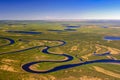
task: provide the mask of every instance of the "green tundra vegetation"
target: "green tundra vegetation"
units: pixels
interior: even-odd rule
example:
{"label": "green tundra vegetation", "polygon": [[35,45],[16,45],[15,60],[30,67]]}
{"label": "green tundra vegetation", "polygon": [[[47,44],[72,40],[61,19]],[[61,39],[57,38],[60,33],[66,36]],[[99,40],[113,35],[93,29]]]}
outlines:
{"label": "green tundra vegetation", "polygon": [[[54,21],[0,21],[0,80],[120,80],[120,47],[120,40],[104,40],[105,35],[106,36],[116,36],[120,37],[120,29],[119,25],[116,29],[116,26],[111,24],[106,23],[106,24],[98,23],[76,22],[68,21],[64,22]],[[100,60],[105,59],[114,60],[118,60],[119,62],[119,63],[94,63],[83,65],[81,65],[60,70],[47,73],[36,73],[28,72],[22,68],[23,65],[31,62],[40,61],[57,61],[66,60],[66,56],[59,56],[62,54],[66,54],[72,56],[73,58],[72,60],[63,62],[43,62],[35,64],[29,67],[33,70],[38,71],[46,71],[58,66],[72,64],[83,63],[89,61]],[[53,54],[46,54],[41,51],[47,47],[45,46],[49,46],[51,47],[48,51]],[[68,30],[64,30],[68,27],[65,25],[72,26],[80,26],[73,31],[72,30],[72,29]],[[102,54],[109,51],[110,51],[110,55],[98,56],[96,56],[92,53],[97,52],[97,54]],[[66,42],[67,43],[62,46],[53,47],[51,46],[61,45],[60,44],[62,43],[56,40],[61,40]],[[4,38],[9,38],[15,40],[14,44],[8,45],[10,41]],[[41,34],[25,33],[19,32],[20,31],[35,32],[41,32]],[[101,27],[103,26],[107,26],[107,28]],[[54,54],[60,54],[58,55],[52,55]],[[18,32],[13,32],[15,31],[19,31]]]}

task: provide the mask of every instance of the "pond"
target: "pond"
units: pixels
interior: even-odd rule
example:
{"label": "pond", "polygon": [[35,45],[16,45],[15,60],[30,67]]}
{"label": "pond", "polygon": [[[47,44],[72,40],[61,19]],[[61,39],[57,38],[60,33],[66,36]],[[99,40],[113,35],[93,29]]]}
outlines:
{"label": "pond", "polygon": [[10,31],[5,31],[11,33],[15,33],[28,34],[41,34],[42,32],[30,31],[16,31],[8,30]]}
{"label": "pond", "polygon": [[105,35],[104,40],[120,40],[120,37],[112,36],[106,36]]}

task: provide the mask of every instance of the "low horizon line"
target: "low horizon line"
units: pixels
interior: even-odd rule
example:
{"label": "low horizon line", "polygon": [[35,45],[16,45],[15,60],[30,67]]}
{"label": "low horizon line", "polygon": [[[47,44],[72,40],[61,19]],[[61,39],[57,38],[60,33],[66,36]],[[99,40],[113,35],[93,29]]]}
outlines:
{"label": "low horizon line", "polygon": [[40,21],[39,20],[43,21],[41,20],[46,21],[62,21],[60,20],[69,21],[77,21],[75,20],[79,21],[90,20],[120,20],[120,19],[0,19],[0,21],[11,21],[9,20],[14,21],[14,20],[19,21],[27,21],[28,20],[33,21],[31,20],[35,21],[33,20],[38,21],[36,20]]}

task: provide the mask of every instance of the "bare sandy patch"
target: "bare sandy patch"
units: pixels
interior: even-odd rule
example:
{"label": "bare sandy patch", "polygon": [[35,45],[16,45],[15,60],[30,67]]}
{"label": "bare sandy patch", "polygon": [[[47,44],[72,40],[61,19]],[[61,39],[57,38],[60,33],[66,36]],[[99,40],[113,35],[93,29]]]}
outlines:
{"label": "bare sandy patch", "polygon": [[120,78],[120,74],[115,73],[111,71],[103,69],[103,68],[97,66],[93,66],[94,69],[99,72],[113,77]]}
{"label": "bare sandy patch", "polygon": [[79,77],[69,76],[69,77],[61,79],[62,80],[102,80],[102,79],[95,77],[85,76]]}
{"label": "bare sandy patch", "polygon": [[84,76],[79,78],[81,79],[79,80],[102,80],[102,79],[95,77]]}
{"label": "bare sandy patch", "polygon": [[14,63],[19,62],[17,60],[7,59],[2,59],[1,62],[6,63],[12,63],[10,62]]}
{"label": "bare sandy patch", "polygon": [[78,78],[71,76],[70,76],[66,78],[62,78],[61,80],[80,80]]}
{"label": "bare sandy patch", "polygon": [[48,80],[57,80],[56,77],[52,76],[53,75],[48,75]]}
{"label": "bare sandy patch", "polygon": [[118,59],[110,55],[108,55],[107,58],[116,60]]}
{"label": "bare sandy patch", "polygon": [[20,46],[21,49],[24,49],[26,47],[24,46]]}
{"label": "bare sandy patch", "polygon": [[73,46],[70,51],[70,52],[78,50],[78,46]]}
{"label": "bare sandy patch", "polygon": [[120,50],[115,48],[108,47],[108,49],[111,53],[112,54],[120,54]]}
{"label": "bare sandy patch", "polygon": [[33,75],[25,78],[21,77],[23,78],[20,80],[57,80],[54,76],[50,75],[46,76],[38,75]]}
{"label": "bare sandy patch", "polygon": [[16,71],[14,67],[6,65],[1,65],[0,68],[2,70],[13,72],[19,72],[17,71]]}
{"label": "bare sandy patch", "polygon": [[89,58],[92,54],[93,53],[89,53],[83,56],[80,56],[83,58],[87,60],[88,60],[88,56]]}
{"label": "bare sandy patch", "polygon": [[120,54],[120,50],[118,49],[106,46],[97,44],[97,46],[100,46],[107,49],[107,50],[111,52],[111,54]]}
{"label": "bare sandy patch", "polygon": [[99,52],[101,50],[101,46],[100,48],[97,44],[95,47],[97,49],[96,52]]}

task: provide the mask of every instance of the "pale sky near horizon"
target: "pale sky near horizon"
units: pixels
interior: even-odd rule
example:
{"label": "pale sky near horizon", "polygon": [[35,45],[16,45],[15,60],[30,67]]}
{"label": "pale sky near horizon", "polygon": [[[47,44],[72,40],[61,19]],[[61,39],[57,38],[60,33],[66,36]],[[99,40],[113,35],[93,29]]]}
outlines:
{"label": "pale sky near horizon", "polygon": [[0,0],[0,20],[35,20],[58,19],[120,19],[120,0]]}

